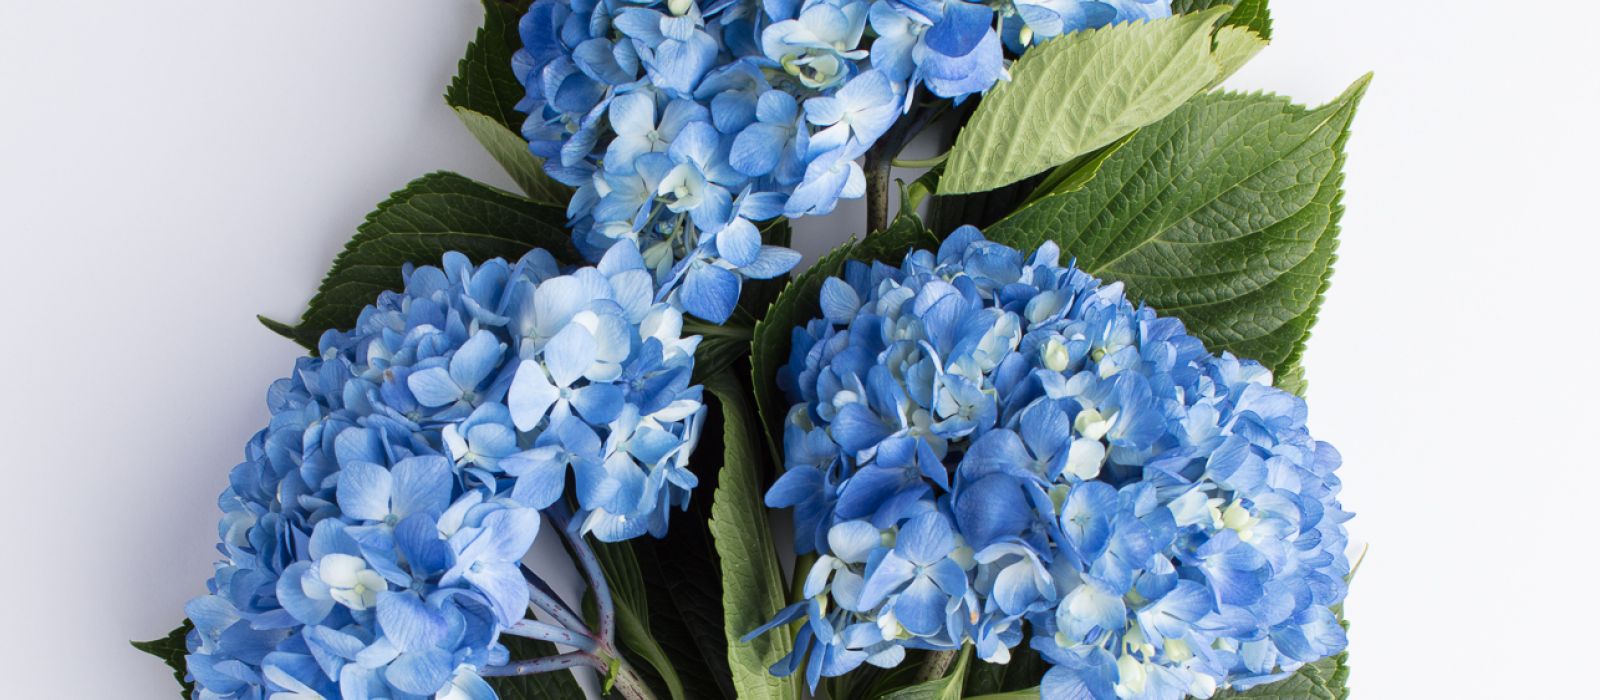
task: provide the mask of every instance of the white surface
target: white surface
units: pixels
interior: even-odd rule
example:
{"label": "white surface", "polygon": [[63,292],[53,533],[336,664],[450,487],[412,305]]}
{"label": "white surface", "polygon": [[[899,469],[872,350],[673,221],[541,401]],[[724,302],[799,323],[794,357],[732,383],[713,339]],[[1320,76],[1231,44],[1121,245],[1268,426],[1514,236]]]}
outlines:
{"label": "white surface", "polygon": [[[0,669],[8,698],[173,698],[171,676],[124,640],[160,636],[181,618],[183,601],[200,592],[214,554],[214,498],[247,437],[263,423],[265,386],[288,369],[296,349],[256,325],[255,312],[288,319],[299,311],[331,258],[373,204],[414,176],[443,167],[509,186],[438,98],[479,17],[469,0],[289,2],[3,0],[0,7],[0,293],[5,400],[0,415],[6,467],[0,514]],[[1371,68],[1378,74],[1354,127],[1338,272],[1308,355],[1314,431],[1340,447],[1355,532],[1374,546],[1349,599],[1356,698],[1574,697],[1593,684],[1581,666],[1600,615],[1593,596],[1593,500],[1600,487],[1600,460],[1586,442],[1598,421],[1594,308],[1596,112],[1600,99],[1592,40],[1600,9],[1568,0],[1526,19],[1502,3],[1276,2],[1276,43],[1232,82],[1319,103]],[[859,228],[859,208],[805,225],[798,246],[813,256]]]}

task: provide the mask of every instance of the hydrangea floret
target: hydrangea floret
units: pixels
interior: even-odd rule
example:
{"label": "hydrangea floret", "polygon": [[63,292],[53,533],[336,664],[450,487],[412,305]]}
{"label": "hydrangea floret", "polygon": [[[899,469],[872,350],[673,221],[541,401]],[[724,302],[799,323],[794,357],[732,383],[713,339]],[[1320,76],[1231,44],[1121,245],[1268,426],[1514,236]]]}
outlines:
{"label": "hydrangea floret", "polygon": [[803,619],[793,653],[772,669],[786,675],[804,666],[811,684],[867,664],[894,667],[909,649],[950,650],[971,642],[980,658],[1002,664],[1025,637],[1052,665],[1041,686],[1044,698],[1174,700],[1269,682],[1343,649],[1346,636],[1332,608],[1343,600],[1349,569],[1336,449],[1310,437],[1303,400],[1272,386],[1272,373],[1255,362],[1212,353],[1177,320],[1128,302],[1119,283],[1106,285],[1072,265],[1060,266],[1057,246],[1047,242],[1028,257],[965,226],[949,235],[937,252],[911,251],[900,267],[852,262],[820,288],[821,317],[794,331],[791,359],[778,378],[794,404],[785,421],[785,471],[766,496],[768,506],[794,508],[797,552],[818,554],[804,585],[805,600],[784,610],[765,630]]}
{"label": "hydrangea floret", "polygon": [[[682,312],[654,300],[654,282],[636,248],[625,241],[607,252],[596,266],[562,271],[550,254],[537,249],[513,264],[496,258],[476,267],[459,253],[446,254],[440,267],[406,267],[402,292],[386,292],[362,311],[353,331],[324,333],[317,356],[299,359],[292,375],[271,385],[269,426],[254,436],[219,500],[222,562],[217,565],[209,594],[191,601],[188,666],[201,700],[274,697],[493,699],[485,678],[584,663],[605,668],[593,651],[611,649],[611,630],[595,634],[521,561],[546,521],[581,555],[590,554],[582,534],[609,541],[665,532],[671,508],[685,506],[696,481],[685,467],[704,417],[700,388],[689,383],[697,337],[682,337]],[[578,651],[541,664],[510,660],[502,633],[560,642]],[[554,623],[527,618],[531,605]]]}
{"label": "hydrangea floret", "polygon": [[1170,0],[1003,0],[996,2],[945,0],[537,0],[518,24],[523,48],[515,54],[515,74],[525,87],[523,134],[552,177],[578,190],[567,208],[577,246],[594,257],[621,239],[637,241],[666,298],[699,317],[721,324],[734,310],[743,280],[775,278],[798,263],[797,252],[763,242],[755,222],[831,212],[839,200],[864,196],[869,182],[858,160],[900,124],[883,165],[942,107],[986,90],[1007,77],[1007,62],[1033,44],[1079,29],[1170,15]]}

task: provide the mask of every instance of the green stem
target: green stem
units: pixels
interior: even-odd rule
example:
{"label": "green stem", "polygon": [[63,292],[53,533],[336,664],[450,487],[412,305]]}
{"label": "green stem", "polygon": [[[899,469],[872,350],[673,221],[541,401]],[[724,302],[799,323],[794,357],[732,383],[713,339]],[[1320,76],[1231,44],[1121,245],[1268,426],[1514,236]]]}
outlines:
{"label": "green stem", "polygon": [[711,337],[724,337],[742,340],[750,340],[753,335],[753,328],[737,325],[719,325],[693,319],[686,318],[683,327],[684,334],[693,334]]}
{"label": "green stem", "polygon": [[925,159],[894,159],[891,162],[894,167],[907,168],[930,168],[938,165],[946,161],[950,155],[950,151],[946,151],[936,156]]}

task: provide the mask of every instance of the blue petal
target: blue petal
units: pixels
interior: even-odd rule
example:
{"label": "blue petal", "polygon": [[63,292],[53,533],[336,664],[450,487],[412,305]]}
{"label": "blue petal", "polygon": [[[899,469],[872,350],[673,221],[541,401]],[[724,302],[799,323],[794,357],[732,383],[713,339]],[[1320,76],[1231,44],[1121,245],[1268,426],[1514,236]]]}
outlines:
{"label": "blue petal", "polygon": [[414,513],[427,513],[436,517],[450,504],[453,472],[450,461],[441,456],[429,455],[408,458],[399,462],[392,470],[393,484],[393,513],[401,518]]}
{"label": "blue petal", "polygon": [[740,283],[738,276],[728,270],[712,265],[699,265],[691,268],[680,291],[680,299],[685,310],[705,320],[719,324],[725,322],[731,315],[739,299]]}
{"label": "blue petal", "polygon": [[581,325],[571,324],[561,330],[545,347],[542,356],[554,385],[560,388],[570,387],[590,366],[595,360],[598,347],[593,335]]}
{"label": "blue petal", "polygon": [[761,251],[761,237],[755,226],[745,219],[740,218],[735,220],[715,235],[715,239],[718,255],[736,267],[741,268],[756,261]]}
{"label": "blue petal", "polygon": [[390,471],[378,465],[365,462],[356,462],[346,466],[339,472],[336,496],[341,510],[348,517],[368,521],[382,521],[390,515],[390,501],[392,493],[393,481]]}
{"label": "blue petal", "polygon": [[450,361],[449,375],[459,387],[466,390],[475,389],[497,368],[506,348],[489,330],[480,330],[458,349]]}
{"label": "blue petal", "polygon": [[419,651],[433,648],[442,641],[447,631],[447,623],[439,612],[426,604],[413,593],[386,591],[379,595],[377,607],[377,618],[384,635],[404,651]]}
{"label": "blue petal", "polygon": [[411,373],[407,378],[407,385],[421,406],[432,408],[450,405],[462,397],[462,389],[451,377],[448,371],[442,367],[431,367]]}
{"label": "blue petal", "polygon": [[914,635],[931,637],[942,630],[945,618],[945,605],[949,599],[932,581],[925,577],[919,577],[896,597],[893,609],[898,622]]}

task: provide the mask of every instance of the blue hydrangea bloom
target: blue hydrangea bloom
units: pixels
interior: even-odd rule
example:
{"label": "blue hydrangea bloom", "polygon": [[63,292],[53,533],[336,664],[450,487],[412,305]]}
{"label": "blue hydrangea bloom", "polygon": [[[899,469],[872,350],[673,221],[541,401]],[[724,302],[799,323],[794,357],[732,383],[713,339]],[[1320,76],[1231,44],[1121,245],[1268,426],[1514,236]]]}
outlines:
{"label": "blue hydrangea bloom", "polygon": [[222,560],[205,596],[190,601],[189,668],[202,699],[300,697],[493,699],[478,670],[508,661],[498,635],[525,618],[531,597],[521,564],[541,526],[541,510],[569,498],[577,505],[573,526],[610,542],[665,530],[670,508],[685,506],[696,479],[685,467],[704,417],[700,388],[689,383],[697,337],[682,338],[682,312],[655,300],[652,276],[632,244],[621,243],[594,266],[564,272],[545,251],[533,251],[515,264],[496,259],[474,267],[463,255],[448,253],[440,267],[406,268],[404,292],[387,292],[362,312],[353,331],[324,333],[318,356],[299,359],[292,375],[273,384],[268,394],[271,423],[253,438],[219,500]]}
{"label": "blue hydrangea bloom", "polygon": [[1345,635],[1331,608],[1343,600],[1349,565],[1335,449],[1309,436],[1304,401],[1272,386],[1271,373],[1256,362],[1211,353],[1176,320],[1125,300],[1120,284],[1106,285],[1060,260],[1053,242],[1026,256],[965,226],[951,234],[937,252],[911,251],[900,267],[854,262],[820,288],[821,317],[794,331],[791,359],[778,378],[794,404],[785,421],[785,472],[766,495],[769,507],[794,508],[797,551],[819,555],[805,583],[806,600],[785,610],[766,629],[805,618],[795,649],[773,672],[790,674],[805,665],[811,683],[865,664],[898,664],[906,649],[955,649],[970,641],[982,659],[1003,663],[1024,637],[1053,664],[1042,686],[1044,698],[1173,700],[1268,682],[1344,648]]}
{"label": "blue hydrangea bloom", "polygon": [[1006,0],[996,3],[937,0],[537,0],[518,24],[524,47],[514,56],[514,72],[527,91],[517,108],[528,115],[522,131],[552,177],[578,189],[567,210],[579,249],[597,257],[619,239],[637,241],[666,298],[705,320],[722,323],[735,309],[742,281],[780,276],[799,261],[797,252],[763,243],[753,222],[831,212],[841,198],[861,198],[867,185],[859,159],[914,105],[920,87],[933,99],[961,100],[1006,79],[1008,61],[1035,43],[1075,30],[1170,15],[1170,0]]}

